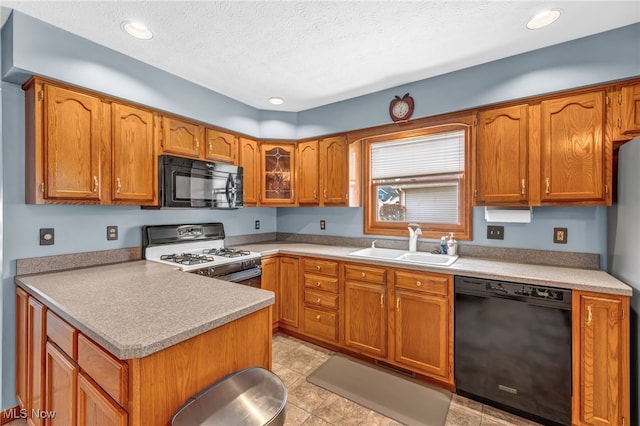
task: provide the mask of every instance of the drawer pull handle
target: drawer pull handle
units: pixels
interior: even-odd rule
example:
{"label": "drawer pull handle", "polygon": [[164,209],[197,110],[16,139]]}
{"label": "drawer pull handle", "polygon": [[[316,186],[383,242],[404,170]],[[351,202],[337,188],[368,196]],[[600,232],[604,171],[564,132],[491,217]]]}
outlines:
{"label": "drawer pull handle", "polygon": [[419,288],[420,287],[422,286],[422,282],[421,281],[417,281],[416,284]]}
{"label": "drawer pull handle", "polygon": [[316,265],[316,270],[319,271],[321,270],[321,267],[318,265]]}
{"label": "drawer pull handle", "polygon": [[545,193],[548,195],[550,192],[550,178],[546,178],[545,181]]}
{"label": "drawer pull handle", "polygon": [[593,316],[592,312],[592,308],[589,304],[589,306],[587,306],[587,326],[590,326],[592,322]]}
{"label": "drawer pull handle", "polygon": [[318,314],[316,317],[317,320],[320,320],[321,318],[320,314],[319,316]]}
{"label": "drawer pull handle", "polygon": [[366,275],[366,273],[365,272],[361,272],[361,277],[363,277],[363,279]]}
{"label": "drawer pull handle", "polygon": [[320,303],[321,302],[321,298],[317,298],[317,303]]}
{"label": "drawer pull handle", "polygon": [[321,286],[321,284],[318,280],[318,282],[316,282],[316,286],[319,287]]}

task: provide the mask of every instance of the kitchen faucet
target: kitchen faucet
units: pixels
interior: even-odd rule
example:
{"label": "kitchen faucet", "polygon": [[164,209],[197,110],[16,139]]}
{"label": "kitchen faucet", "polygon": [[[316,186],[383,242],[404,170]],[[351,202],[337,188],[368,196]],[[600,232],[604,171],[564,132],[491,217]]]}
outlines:
{"label": "kitchen faucet", "polygon": [[417,246],[417,242],[418,236],[422,234],[422,232],[420,228],[420,225],[415,223],[410,223],[408,224],[409,236],[409,251],[412,252],[416,252]]}

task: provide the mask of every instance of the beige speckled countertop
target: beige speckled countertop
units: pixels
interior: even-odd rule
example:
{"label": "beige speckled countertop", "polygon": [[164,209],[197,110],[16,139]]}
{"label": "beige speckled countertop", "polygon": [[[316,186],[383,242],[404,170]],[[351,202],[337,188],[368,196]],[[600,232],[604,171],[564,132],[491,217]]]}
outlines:
{"label": "beige speckled countertop", "polygon": [[274,294],[268,291],[179,271],[169,266],[142,260],[123,263],[35,275],[16,276],[15,282],[43,303],[58,315],[120,359],[141,358],[273,304]]}
{"label": "beige speckled countertop", "polygon": [[350,252],[361,249],[363,247],[345,247],[276,241],[276,242],[249,244],[238,247],[266,255],[279,253],[306,256],[315,256],[340,260],[435,272],[489,279],[493,279],[528,284],[536,284],[554,287],[598,292],[628,296],[632,296],[632,288],[603,271],[584,269],[514,263],[484,259],[473,257],[460,257],[451,266],[421,265],[410,264],[406,262],[350,256]]}

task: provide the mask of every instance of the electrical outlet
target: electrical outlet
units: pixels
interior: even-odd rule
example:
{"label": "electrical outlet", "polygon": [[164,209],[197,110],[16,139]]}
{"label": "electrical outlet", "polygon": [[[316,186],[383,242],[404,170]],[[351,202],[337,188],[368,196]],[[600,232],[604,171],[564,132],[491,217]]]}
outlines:
{"label": "electrical outlet", "polygon": [[260,220],[255,220],[255,229],[258,230],[260,229]]}
{"label": "electrical outlet", "polygon": [[567,244],[568,238],[568,232],[567,228],[554,228],[554,240],[553,238],[554,243],[563,244]]}
{"label": "electrical outlet", "polygon": [[487,226],[487,239],[494,239],[503,240],[504,238],[504,226]]}
{"label": "electrical outlet", "polygon": [[320,220],[320,228],[321,230],[325,230],[326,228],[326,224],[325,220]]}
{"label": "electrical outlet", "polygon": [[116,226],[107,226],[107,240],[117,240],[118,238],[118,227]]}
{"label": "electrical outlet", "polygon": [[54,228],[41,228],[40,231],[40,245],[53,245],[54,243]]}

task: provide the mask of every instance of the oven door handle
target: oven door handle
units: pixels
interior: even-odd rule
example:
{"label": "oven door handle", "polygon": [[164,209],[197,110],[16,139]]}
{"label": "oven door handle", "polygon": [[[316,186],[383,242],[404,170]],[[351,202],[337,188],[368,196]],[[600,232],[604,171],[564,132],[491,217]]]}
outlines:
{"label": "oven door handle", "polygon": [[262,270],[260,266],[256,266],[256,267],[221,276],[214,276],[214,278],[220,279],[226,281],[234,282],[238,282],[261,276]]}

